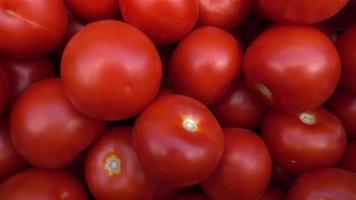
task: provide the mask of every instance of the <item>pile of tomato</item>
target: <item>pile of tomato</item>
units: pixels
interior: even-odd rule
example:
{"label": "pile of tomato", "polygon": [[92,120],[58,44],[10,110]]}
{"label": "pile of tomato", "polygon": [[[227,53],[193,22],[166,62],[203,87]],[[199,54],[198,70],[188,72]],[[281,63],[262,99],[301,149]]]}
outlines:
{"label": "pile of tomato", "polygon": [[356,0],[123,0],[0,0],[0,200],[267,200],[356,200],[356,139],[356,97]]}

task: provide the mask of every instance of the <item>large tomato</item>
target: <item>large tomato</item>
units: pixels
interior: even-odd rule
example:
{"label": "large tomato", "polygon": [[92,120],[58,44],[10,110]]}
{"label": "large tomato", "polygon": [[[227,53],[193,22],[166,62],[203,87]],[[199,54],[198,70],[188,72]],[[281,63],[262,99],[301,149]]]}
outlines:
{"label": "large tomato", "polygon": [[225,145],[224,154],[222,159],[220,162],[218,167],[208,179],[202,183],[202,188],[211,199],[216,200],[249,200],[256,199],[261,196],[263,192],[267,189],[271,177],[272,165],[271,158],[267,148],[262,139],[255,133],[245,129],[233,128],[224,128]]}
{"label": "large tomato", "polygon": [[196,184],[207,178],[213,171],[216,167],[223,153],[223,137],[221,127],[211,112],[201,103],[191,98],[178,95],[169,95],[159,98],[144,110],[138,118],[134,126],[133,137],[133,144],[140,161],[150,176],[163,183],[178,186],[187,186]]}
{"label": "large tomato", "polygon": [[18,100],[12,109],[10,123],[12,140],[17,151],[22,156],[33,165],[46,168],[59,168],[68,165],[82,151],[90,145],[103,130],[106,126],[103,122],[92,119],[85,116],[74,108],[67,99],[60,80],[58,79],[48,79],[39,82],[30,87]]}
{"label": "large tomato", "polygon": [[56,47],[60,43],[66,32],[68,23],[67,12],[63,0],[38,0],[34,1],[22,0],[0,0],[0,54],[14,57],[25,57],[42,55],[48,53]]}
{"label": "large tomato", "polygon": [[119,120],[131,117],[139,113],[158,93],[161,81],[162,69],[160,58],[158,53],[153,43],[141,32],[132,26],[122,22],[111,20],[105,20],[89,24],[74,36],[65,49],[62,60],[61,72],[64,86],[69,98],[76,108],[85,114],[94,118],[109,120]]}
{"label": "large tomato", "polygon": [[255,90],[260,95],[271,105],[277,109],[286,112],[294,113],[308,111],[316,108],[323,104],[334,91],[338,83],[341,69],[339,55],[332,41],[323,33],[316,29],[310,27],[296,26],[274,26],[263,33],[253,42],[247,50],[245,55],[243,68],[245,77],[249,86]]}
{"label": "large tomato", "polygon": [[354,140],[355,141],[350,141],[347,146],[345,153],[343,156],[343,157],[339,164],[340,164],[340,166],[344,168],[352,171],[356,173],[356,141]]}
{"label": "large tomato", "polygon": [[3,65],[0,61],[0,115],[2,114],[5,109],[7,102],[8,104],[10,90],[9,89],[10,85],[9,84],[8,79],[5,72],[4,66],[1,65]]}

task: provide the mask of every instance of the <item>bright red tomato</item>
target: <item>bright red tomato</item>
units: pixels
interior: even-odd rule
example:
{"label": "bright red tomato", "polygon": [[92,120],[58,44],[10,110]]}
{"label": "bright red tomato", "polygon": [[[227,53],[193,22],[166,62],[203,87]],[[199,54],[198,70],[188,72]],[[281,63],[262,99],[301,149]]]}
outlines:
{"label": "bright red tomato", "polygon": [[199,15],[199,9],[198,0],[158,0],[119,0],[122,15],[125,21],[137,27],[150,37],[156,44],[161,45],[174,43],[185,36],[192,30],[198,19]]}
{"label": "bright red tomato", "polygon": [[30,87],[18,100],[12,109],[10,123],[12,140],[16,149],[19,153],[23,157],[32,164],[39,167],[50,168],[59,168],[68,165],[82,151],[89,146],[98,135],[102,132],[105,127],[104,123],[87,117],[77,111],[70,103],[65,94],[60,79],[48,79],[39,82]]}
{"label": "bright red tomato", "polygon": [[285,196],[284,192],[277,188],[272,186],[270,186],[258,200],[285,200]]}
{"label": "bright red tomato", "polygon": [[223,95],[238,75],[240,74],[242,55],[241,49],[234,37],[227,32],[219,28],[213,27],[202,27],[195,30],[180,42],[175,50],[171,59],[169,73],[174,90],[178,93],[190,96],[206,104],[211,104]]}
{"label": "bright red tomato", "polygon": [[3,64],[0,61],[0,115],[2,114],[5,109],[7,102],[8,102],[10,90],[9,91],[10,84],[9,86],[8,78],[7,78]]}
{"label": "bright red tomato", "polygon": [[19,173],[11,177],[5,181],[0,185],[0,199],[5,200],[88,200],[88,198],[84,188],[78,180],[74,176],[67,172],[62,170],[46,170],[33,168]]}
{"label": "bright red tomato", "polygon": [[335,89],[338,83],[341,69],[339,56],[337,51],[331,40],[323,33],[311,27],[295,26],[275,26],[262,33],[248,48],[244,58],[244,74],[249,87],[254,89],[260,96],[264,97],[265,101],[275,108],[284,112],[295,113],[302,112],[315,109],[323,104],[331,95]]}
{"label": "bright red tomato", "polygon": [[130,25],[118,21],[110,20],[105,20],[92,23],[84,28],[74,36],[65,49],[62,60],[61,72],[64,86],[69,98],[76,108],[85,114],[94,118],[109,120],[119,120],[128,118],[137,114],[154,99],[158,92],[160,87],[162,72],[162,67],[159,55],[153,43],[142,33],[137,29]]}
{"label": "bright red tomato", "polygon": [[342,160],[340,162],[340,166],[346,169],[350,170],[354,172],[356,172],[356,141],[354,140],[355,141],[350,141],[347,146],[345,153],[343,156]]}
{"label": "bright red tomato", "polygon": [[316,109],[318,110],[297,114],[285,114],[272,111],[266,117],[261,129],[262,136],[270,150],[274,163],[289,172],[300,173],[317,168],[333,166],[335,164],[341,159],[346,147],[347,141],[346,134],[342,124],[337,117],[323,108]]}
{"label": "bright red tomato", "polygon": [[351,200],[356,199],[356,174],[349,171],[344,170],[335,168],[329,168],[325,169],[315,170],[307,173],[298,178],[289,191],[286,200]]}
{"label": "bright red tomato", "polygon": [[63,0],[35,0],[37,1],[19,0],[15,1],[11,0],[0,0],[0,54],[15,57],[25,57],[42,55],[48,53],[56,47],[60,43],[66,32],[68,23],[67,12]]}
{"label": "bright red tomato", "polygon": [[213,171],[216,167],[223,153],[223,137],[221,128],[214,116],[203,104],[191,98],[178,95],[170,95],[159,98],[144,110],[138,118],[134,126],[133,137],[133,144],[140,161],[151,177],[163,183],[175,186],[188,186],[196,184],[207,178]]}
{"label": "bright red tomato", "polygon": [[271,177],[272,165],[271,158],[267,148],[262,139],[254,133],[246,129],[232,128],[224,128],[225,145],[224,154],[217,169],[214,172],[207,180],[202,183],[202,188],[212,200],[249,200],[256,199],[261,196],[263,192],[267,189]]}
{"label": "bright red tomato", "polygon": [[174,200],[208,200],[208,197],[204,194],[196,192],[190,192],[192,193],[188,193],[177,196],[179,197],[174,198]]}

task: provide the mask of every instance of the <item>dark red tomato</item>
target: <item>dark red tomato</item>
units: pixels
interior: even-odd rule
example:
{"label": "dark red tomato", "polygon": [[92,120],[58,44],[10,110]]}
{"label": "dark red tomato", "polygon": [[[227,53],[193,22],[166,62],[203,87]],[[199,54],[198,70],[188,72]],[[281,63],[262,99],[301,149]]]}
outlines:
{"label": "dark red tomato", "polygon": [[78,112],[70,103],[67,99],[60,80],[58,79],[48,79],[39,82],[30,87],[17,101],[12,110],[10,122],[12,140],[16,149],[19,153],[23,157],[32,164],[39,167],[48,168],[58,168],[66,166],[78,156],[80,152],[89,146],[103,130],[106,126],[103,122],[91,119]]}
{"label": "dark red tomato", "polygon": [[213,171],[216,167],[223,153],[223,137],[221,127],[209,109],[199,102],[191,98],[178,95],[170,95],[159,98],[144,110],[138,118],[134,126],[133,137],[133,144],[139,159],[149,175],[159,181],[166,184],[174,186],[188,186],[196,184],[207,178]]}
{"label": "dark red tomato", "polygon": [[192,193],[188,193],[180,195],[173,199],[176,200],[208,200],[208,197],[204,194],[196,192],[190,192]]}
{"label": "dark red tomato", "polygon": [[153,40],[155,44],[161,45],[170,44],[176,42],[185,36],[192,30],[198,19],[199,15],[199,9],[198,0],[164,0],[166,1],[158,0],[119,0],[122,15],[125,21],[135,26],[141,30]]}
{"label": "dark red tomato", "polygon": [[232,85],[229,90],[225,93],[223,97],[218,100],[218,101],[211,105],[211,109],[216,117],[219,121],[222,126],[227,127],[237,127],[249,129],[254,130],[258,128],[261,124],[267,110],[267,108],[265,104],[258,96],[248,89],[246,85],[242,79]]}
{"label": "dark red tomato", "polygon": [[208,25],[209,26],[215,26],[220,27],[226,29],[232,29],[236,27],[242,23],[246,18],[252,6],[252,0],[225,0],[221,1],[211,0],[198,0],[199,4],[199,15],[198,24],[204,26]]}
{"label": "dark red tomato", "polygon": [[260,96],[264,97],[265,101],[275,108],[284,112],[293,113],[302,112],[318,108],[329,98],[335,89],[339,80],[341,67],[338,53],[332,41],[323,33],[316,29],[310,27],[296,26],[275,26],[262,33],[248,48],[244,58],[244,74],[249,87],[254,89]]}
{"label": "dark red tomato", "polygon": [[118,120],[130,118],[138,113],[153,100],[158,93],[161,81],[162,71],[162,67],[159,55],[154,45],[148,37],[132,26],[118,21],[110,20],[106,20],[92,23],[84,28],[74,36],[65,49],[62,60],[61,72],[64,86],[69,98],[76,108],[85,114],[94,118],[109,120]]}
{"label": "dark red tomato", "polygon": [[2,114],[5,109],[7,103],[9,98],[9,91],[10,93],[9,87],[10,87],[7,76],[6,75],[4,67],[2,63],[0,61],[0,115]]}
{"label": "dark red tomato", "polygon": [[240,74],[242,55],[241,49],[238,42],[227,32],[219,28],[210,26],[208,27],[202,27],[194,31],[181,41],[175,50],[171,59],[169,73],[174,90],[178,93],[190,96],[206,104],[210,104],[217,100],[224,94],[235,79]]}
{"label": "dark red tomato", "polygon": [[299,114],[284,114],[273,111],[268,114],[267,115],[263,123],[261,133],[264,140],[269,148],[272,157],[275,164],[288,171],[288,172],[301,173],[312,169],[331,166],[335,164],[341,159],[346,147],[347,141],[346,134],[343,126],[336,116],[322,108],[320,108],[314,111],[306,112]]}
{"label": "dark red tomato", "polygon": [[340,166],[343,168],[350,170],[354,172],[356,172],[356,141],[350,141],[347,146],[345,153],[343,156],[342,160],[340,162]]}
{"label": "dark red tomato", "polygon": [[285,195],[283,191],[275,187],[271,186],[270,186],[258,200],[285,200]]}
{"label": "dark red tomato", "polygon": [[288,172],[280,167],[275,165],[273,165],[272,170],[272,176],[271,183],[276,186],[285,190],[288,190],[290,186],[294,183],[295,180],[298,176],[298,174],[294,173]]}
{"label": "dark red tomato", "polygon": [[268,150],[262,139],[257,135],[249,130],[236,128],[225,128],[224,130],[225,146],[223,158],[220,162],[218,167],[210,177],[205,181],[202,184],[203,189],[210,198],[214,200],[249,200],[256,199],[261,196],[263,192],[267,189],[271,177],[272,163]]}
{"label": "dark red tomato", "polygon": [[109,19],[118,17],[120,13],[119,6],[119,1],[117,0],[99,0],[101,1],[93,0],[64,0],[67,6],[73,14],[83,20],[88,22],[106,19]]}
{"label": "dark red tomato", "polygon": [[295,0],[291,1],[281,0],[259,0],[262,9],[265,14],[272,19],[278,22],[290,24],[312,24],[320,22],[325,20],[331,17],[337,13],[347,4],[349,0],[312,0],[314,1],[306,0]]}
{"label": "dark red tomato", "polygon": [[63,0],[38,0],[34,1],[20,0],[15,1],[11,0],[0,0],[0,54],[15,57],[25,57],[42,55],[48,53],[56,47],[60,43],[66,32],[68,23],[67,12]]}
{"label": "dark red tomato", "polygon": [[356,199],[356,174],[349,171],[344,170],[335,168],[326,168],[312,171],[305,174],[298,178],[289,191],[286,200],[351,200]]}
{"label": "dark red tomato", "polygon": [[62,170],[47,170],[32,168],[17,174],[4,181],[0,186],[0,199],[5,200],[88,200],[88,198],[84,188],[78,180],[74,176],[67,172]]}

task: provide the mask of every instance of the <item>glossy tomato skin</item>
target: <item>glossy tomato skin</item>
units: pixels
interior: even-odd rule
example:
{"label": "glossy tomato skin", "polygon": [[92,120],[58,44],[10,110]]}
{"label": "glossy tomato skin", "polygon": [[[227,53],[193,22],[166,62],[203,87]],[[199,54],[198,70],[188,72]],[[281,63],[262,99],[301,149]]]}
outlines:
{"label": "glossy tomato skin", "polygon": [[136,1],[129,0],[119,0],[121,12],[124,20],[125,21],[135,26],[141,30],[152,39],[155,44],[160,45],[175,43],[186,35],[192,30],[198,19],[199,15],[199,9],[198,0],[164,0],[166,1],[158,0],[134,0]]}
{"label": "glossy tomato skin", "polygon": [[48,79],[39,82],[30,87],[18,100],[12,109],[10,123],[12,140],[16,149],[27,161],[36,166],[44,168],[59,168],[67,165],[79,155],[79,153],[89,146],[103,130],[106,123],[86,117],[78,111],[71,105],[64,92],[60,79]]}
{"label": "glossy tomato skin", "polygon": [[337,51],[331,40],[325,34],[314,28],[302,26],[276,26],[269,29],[263,33],[250,45],[245,54],[243,68],[245,77],[249,87],[255,90],[260,96],[264,97],[265,101],[275,108],[284,112],[293,113],[302,112],[318,108],[329,98],[337,86],[340,76],[340,59]]}
{"label": "glossy tomato skin", "polygon": [[3,113],[6,107],[6,105],[9,100],[9,94],[11,91],[10,92],[9,87],[10,87],[8,79],[5,72],[4,66],[0,62],[0,116]]}
{"label": "glossy tomato skin", "polygon": [[280,0],[259,0],[263,13],[272,19],[278,22],[289,24],[312,24],[320,22],[325,20],[331,17],[340,11],[350,0],[313,0],[315,1],[305,0],[290,1]]}
{"label": "glossy tomato skin", "polygon": [[63,199],[88,200],[88,198],[84,188],[78,180],[74,176],[67,172],[63,170],[48,170],[32,168],[14,175],[0,184],[0,199],[9,200],[46,200]]}
{"label": "glossy tomato skin", "polygon": [[185,194],[179,195],[175,198],[173,199],[176,200],[208,200],[208,198],[205,194],[196,192],[189,192],[191,193],[187,193]]}
{"label": "glossy tomato skin", "polygon": [[136,154],[131,144],[131,139],[132,129],[127,127],[121,127],[109,130],[104,136],[100,138],[90,150],[86,160],[85,169],[86,180],[92,193],[96,199],[115,200],[115,199],[136,200],[151,200],[153,197],[157,189],[157,184],[147,177],[136,156]]}
{"label": "glossy tomato skin", "polygon": [[272,163],[267,147],[259,136],[253,132],[245,129],[235,128],[226,128],[224,129],[225,146],[223,158],[220,162],[218,167],[208,179],[202,183],[202,188],[211,200],[245,200],[258,199],[267,188],[271,177]]}
{"label": "glossy tomato skin", "polygon": [[239,81],[235,82],[223,96],[217,101],[211,105],[211,109],[214,114],[219,121],[222,126],[227,127],[235,127],[244,128],[252,130],[259,128],[266,113],[267,107],[265,103],[256,94],[249,90],[244,81],[241,78]]}
{"label": "glossy tomato skin", "polygon": [[356,184],[356,174],[349,171],[336,168],[327,168],[325,169],[321,169],[308,172],[297,179],[295,183],[292,186],[287,195],[286,200],[313,200],[328,199],[347,200],[356,199],[356,190],[355,192]]}
{"label": "glossy tomato skin", "polygon": [[347,146],[346,150],[341,161],[340,160],[339,166],[345,169],[350,170],[356,173],[356,141],[354,140],[355,141],[350,141]]}
{"label": "glossy tomato skin", "polygon": [[66,9],[63,0],[50,0],[52,1],[44,0],[31,1],[21,0],[15,1],[9,0],[0,0],[0,38],[2,38],[0,42],[0,54],[13,57],[26,57],[43,55],[48,53],[58,45],[64,36],[67,29],[68,19]]}
{"label": "glossy tomato skin", "polygon": [[278,188],[271,186],[270,186],[258,200],[285,200],[285,195],[283,191]]}
{"label": "glossy tomato skin", "polygon": [[192,97],[200,101],[205,104],[211,104],[224,94],[228,88],[240,73],[241,67],[242,53],[238,42],[228,32],[216,27],[207,26],[196,29],[180,42],[174,52],[170,62],[169,74],[171,79],[174,90],[178,93]]}
{"label": "glossy tomato skin", "polygon": [[74,36],[65,49],[62,60],[61,71],[64,87],[69,98],[76,108],[88,116],[99,119],[108,120],[120,120],[129,118],[137,114],[146,106],[151,102],[158,93],[162,77],[162,67],[159,55],[153,43],[142,33],[137,29],[130,25],[122,22],[111,20],[105,20],[89,24]]}
{"label": "glossy tomato skin", "polygon": [[275,164],[288,171],[294,173],[302,173],[309,170],[317,168],[333,166],[335,164],[341,159],[346,147],[347,141],[346,134],[342,124],[337,117],[322,107],[317,110],[299,114],[285,114],[273,111],[270,112],[266,117],[262,126],[261,134],[266,143],[269,148],[270,152]]}
{"label": "glossy tomato skin", "polygon": [[190,186],[196,184],[207,178],[213,171],[216,167],[222,155],[224,142],[221,127],[211,112],[201,103],[191,98],[178,95],[170,95],[159,98],[144,110],[138,118],[134,126],[133,135],[133,144],[139,159],[143,166],[151,177],[165,184],[179,187]]}

